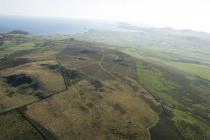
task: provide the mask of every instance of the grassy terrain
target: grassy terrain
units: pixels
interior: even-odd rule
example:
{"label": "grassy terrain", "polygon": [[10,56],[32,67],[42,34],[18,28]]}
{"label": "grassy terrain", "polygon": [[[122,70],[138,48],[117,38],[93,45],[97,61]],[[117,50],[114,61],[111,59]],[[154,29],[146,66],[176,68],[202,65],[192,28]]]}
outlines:
{"label": "grassy terrain", "polygon": [[[61,94],[55,96],[45,101],[32,105],[27,108],[27,114],[40,123],[54,131],[60,139],[107,139],[149,139],[149,135],[147,129],[152,123],[156,121],[156,115],[142,99],[135,95],[128,92],[125,88],[120,90],[115,86],[110,83],[106,84],[103,86],[104,91],[100,92],[96,91],[93,87],[92,84],[86,81],[82,81],[77,84],[73,86],[67,91]],[[108,91],[112,88],[111,92]],[[129,101],[132,100],[132,103]]]}
{"label": "grassy terrain", "polygon": [[[37,36],[21,34],[4,34],[4,43],[0,47],[1,51],[0,70],[0,84],[1,90],[0,95],[1,105],[0,110],[3,111],[21,106],[27,104],[34,102],[52,94],[60,91],[65,88],[63,78],[60,73],[58,69],[58,64],[56,60],[56,53],[62,49],[62,45],[59,47],[48,42],[46,38]],[[13,78],[9,84],[8,80],[13,77]]]}
{"label": "grassy terrain", "polygon": [[137,66],[137,71],[139,79],[140,84],[141,83],[148,89],[158,97],[160,97],[161,100],[167,104],[169,104],[173,106],[177,106],[178,104],[178,102],[173,99],[170,95],[168,95],[167,91],[174,89],[177,85],[173,81],[167,80],[164,76],[162,72],[157,69],[153,68],[150,68],[146,65],[148,64],[140,63]]}
{"label": "grassy terrain", "polygon": [[190,74],[199,76],[204,79],[210,80],[210,67],[197,64],[182,63],[180,62],[169,62],[167,63],[166,61],[166,64],[176,67],[176,68],[181,70],[185,72]]}
{"label": "grassy terrain", "polygon": [[[128,72],[126,68],[130,65],[135,64],[130,57],[121,53],[114,51],[92,47],[83,47],[79,46],[81,42],[73,42],[73,46],[70,45],[58,54],[58,60],[62,66],[62,73],[69,89],[69,90],[44,101],[28,106],[27,110],[27,114],[32,118],[47,128],[50,128],[60,139],[149,139],[150,135],[148,129],[156,123],[158,119],[157,113],[154,110],[158,111],[159,105],[152,96],[148,94],[145,90],[136,83],[135,78],[135,73],[123,74]],[[110,71],[110,67],[113,66],[126,69],[119,70],[117,74],[116,71]],[[130,71],[135,71],[135,67],[130,67]],[[119,60],[119,56],[122,58]]]}
{"label": "grassy terrain", "polygon": [[4,42],[1,46],[0,44],[0,50],[1,50],[0,54],[0,58],[2,58],[13,53],[17,51],[25,50],[29,50],[34,49],[36,48],[36,44],[35,43],[37,39],[38,38],[27,35],[18,36],[18,35],[7,34],[7,36],[5,33],[5,37]]}
{"label": "grassy terrain", "polygon": [[[32,126],[48,139],[125,139],[150,139],[149,128],[153,126],[158,121],[159,103],[145,90],[136,81],[136,70],[135,63],[131,57],[117,51],[105,49],[101,47],[97,47],[99,44],[70,40],[66,41],[66,37],[62,39],[58,37],[44,37],[42,38],[29,35],[16,35],[9,34],[7,40],[15,42],[15,44],[6,46],[9,54],[5,53],[1,61],[0,71],[1,81],[1,112],[2,117],[5,111],[16,111],[23,107],[27,109],[22,113],[24,121],[29,121],[32,128]],[[17,44],[16,39],[23,41],[25,42]],[[23,49],[18,49],[14,50],[15,47],[26,47]],[[5,130],[4,134],[11,133]],[[18,130],[13,131],[18,135]]]}
{"label": "grassy terrain", "polygon": [[[22,121],[31,120],[31,124],[24,128],[28,133],[28,127],[33,127],[47,135],[48,139],[107,139],[139,139],[166,140],[170,138],[178,140],[191,140],[208,139],[210,134],[210,114],[209,110],[210,102],[210,79],[209,75],[210,57],[210,41],[207,34],[201,33],[196,33],[189,31],[176,31],[168,29],[138,29],[137,32],[93,31],[82,34],[78,34],[73,36],[76,40],[69,36],[47,36],[45,37],[21,34],[5,34],[4,42],[0,47],[0,110],[3,111],[9,110],[8,114],[0,113],[0,121],[3,127],[10,127],[6,126],[12,117],[17,119],[20,112],[15,112],[22,106],[26,107],[25,114],[26,118]],[[1,128],[5,131],[0,136],[7,138],[9,134],[15,135],[23,137],[17,129],[8,129]],[[29,132],[30,138],[34,136]]]}
{"label": "grassy terrain", "polygon": [[0,116],[0,137],[3,139],[7,139],[24,140],[32,139],[35,140],[44,140],[42,136],[32,127],[28,121],[24,120],[24,119],[21,114],[15,111],[8,113]]}
{"label": "grassy terrain", "polygon": [[[105,31],[92,31],[85,34],[76,35],[75,38],[82,40],[89,40],[95,42],[108,44],[114,46],[109,46],[109,47],[123,52],[137,58],[136,64],[138,80],[156,99],[160,101],[162,105],[172,109],[170,116],[160,115],[160,122],[152,130],[151,128],[152,139],[156,140],[161,139],[175,138],[176,139],[206,139],[209,135],[209,105],[210,101],[209,96],[210,85],[209,78],[210,72],[209,68],[210,64],[210,44],[209,35],[204,33],[198,33],[190,31],[177,31],[169,29],[131,28],[138,32],[127,32]],[[199,134],[195,131],[198,130]],[[189,120],[185,119],[183,118],[188,118]]]}
{"label": "grassy terrain", "polygon": [[191,113],[187,113],[182,111],[176,110],[174,110],[174,117],[172,119],[175,123],[178,129],[184,137],[186,139],[208,139],[209,137],[210,128],[209,125],[202,121],[199,117],[194,115]]}
{"label": "grassy terrain", "polygon": [[[174,111],[173,115],[169,119],[171,119],[177,128],[185,139],[197,139],[201,137],[205,137],[207,132],[209,134],[209,119],[208,115],[209,115],[208,109],[209,105],[209,95],[207,91],[209,90],[209,81],[203,80],[198,77],[194,77],[194,78],[190,80],[184,75],[178,71],[174,70],[167,71],[168,68],[165,65],[164,70],[159,66],[158,67],[153,64],[144,62],[139,64],[137,68],[139,80],[144,86],[148,90],[164,105],[173,109],[175,109],[179,111]],[[179,116],[182,112],[183,116],[193,119],[189,122],[184,122],[187,121]],[[199,134],[196,132],[198,129],[202,132]],[[200,120],[195,122],[197,116]],[[188,126],[190,130],[185,130]],[[204,128],[204,124],[207,123],[207,124]],[[194,126],[196,128],[190,128]],[[188,111],[191,113],[186,113]],[[180,111],[181,113],[176,113]],[[182,124],[185,123],[185,125]]]}
{"label": "grassy terrain", "polygon": [[[52,66],[57,65],[57,64],[54,59],[49,61],[33,62],[14,67],[10,68],[4,69],[0,71],[1,75],[1,94],[0,92],[1,99],[0,97],[1,103],[1,111],[7,110],[16,107],[24,105],[34,101],[39,100],[49,95],[60,91],[64,89],[65,88],[63,80],[63,78],[59,72],[53,69],[50,69],[47,65]],[[19,85],[12,85],[4,82],[9,78],[4,78],[13,76],[24,75],[22,74],[27,75],[21,79],[23,83]],[[29,83],[24,83],[24,78],[26,79],[28,77],[33,80]]]}

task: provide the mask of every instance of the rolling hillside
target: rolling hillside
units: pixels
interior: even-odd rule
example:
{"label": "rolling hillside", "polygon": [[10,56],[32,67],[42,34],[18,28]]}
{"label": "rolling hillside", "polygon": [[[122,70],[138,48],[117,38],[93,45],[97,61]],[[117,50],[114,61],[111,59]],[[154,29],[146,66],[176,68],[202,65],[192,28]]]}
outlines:
{"label": "rolling hillside", "polygon": [[[0,128],[2,137],[6,139],[28,139],[24,135],[29,135],[34,139],[40,139],[39,137],[46,139],[116,139],[150,139],[150,134],[149,129],[157,123],[159,118],[158,114],[160,111],[160,105],[137,81],[136,63],[132,57],[120,52],[108,49],[103,49],[96,46],[100,44],[77,41],[72,39],[69,41],[44,38],[38,38],[29,35],[5,34],[5,41],[15,46],[1,46],[5,51],[11,47],[15,48],[17,43],[22,47],[21,50],[14,50],[3,56],[1,60],[1,109],[0,116],[2,116],[0,121],[4,124]],[[26,127],[27,131],[19,132],[19,125]],[[29,49],[26,44],[37,44]],[[14,124],[12,128],[7,130],[7,129],[12,122]],[[24,40],[23,43],[18,42],[16,38]]]}
{"label": "rolling hillside", "polygon": [[36,36],[28,34],[14,33],[2,34],[3,38],[0,47],[0,126],[0,138],[7,139],[44,139],[113,140],[119,139],[126,140],[166,140],[170,139],[179,140],[193,140],[208,139],[210,134],[210,96],[209,65],[210,42],[206,36],[202,33],[171,31],[148,29],[138,29],[131,27],[139,32],[93,31],[83,34],[72,36]]}

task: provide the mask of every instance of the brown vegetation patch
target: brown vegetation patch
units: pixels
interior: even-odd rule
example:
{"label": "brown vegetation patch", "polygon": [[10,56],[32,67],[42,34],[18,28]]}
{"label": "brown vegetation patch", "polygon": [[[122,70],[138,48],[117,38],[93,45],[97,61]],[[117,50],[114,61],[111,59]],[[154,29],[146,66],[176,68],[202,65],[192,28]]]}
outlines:
{"label": "brown vegetation patch", "polygon": [[28,59],[24,58],[16,58],[18,59],[14,58],[4,58],[0,60],[0,70],[14,67],[25,64],[30,62]]}

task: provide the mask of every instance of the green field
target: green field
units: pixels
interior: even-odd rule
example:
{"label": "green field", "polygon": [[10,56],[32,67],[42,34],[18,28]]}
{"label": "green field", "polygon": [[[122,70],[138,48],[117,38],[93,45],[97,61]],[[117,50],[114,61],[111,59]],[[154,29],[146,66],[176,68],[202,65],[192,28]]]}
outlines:
{"label": "green field", "polygon": [[165,63],[174,67],[180,70],[193,75],[198,76],[204,79],[210,80],[210,67],[202,65],[196,64],[190,64],[178,62],[165,62]]}

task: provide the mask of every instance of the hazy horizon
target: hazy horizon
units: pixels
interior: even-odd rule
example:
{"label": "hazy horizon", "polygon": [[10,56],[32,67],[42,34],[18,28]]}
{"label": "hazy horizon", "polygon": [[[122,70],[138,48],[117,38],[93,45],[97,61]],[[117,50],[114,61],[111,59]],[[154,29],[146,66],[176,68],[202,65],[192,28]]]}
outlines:
{"label": "hazy horizon", "polygon": [[161,0],[122,0],[117,0],[113,1],[109,0],[104,0],[100,1],[94,0],[68,0],[32,0],[28,1],[24,0],[0,0],[0,15],[7,16],[11,15],[16,16],[42,17],[59,18],[74,18],[85,19],[108,20],[112,20],[132,23],[139,24],[156,27],[171,27],[175,29],[189,29],[193,30],[198,31],[210,32],[210,21],[208,18],[208,13],[210,13],[210,9],[208,7],[210,4],[210,2],[206,0],[179,0],[175,1]]}

